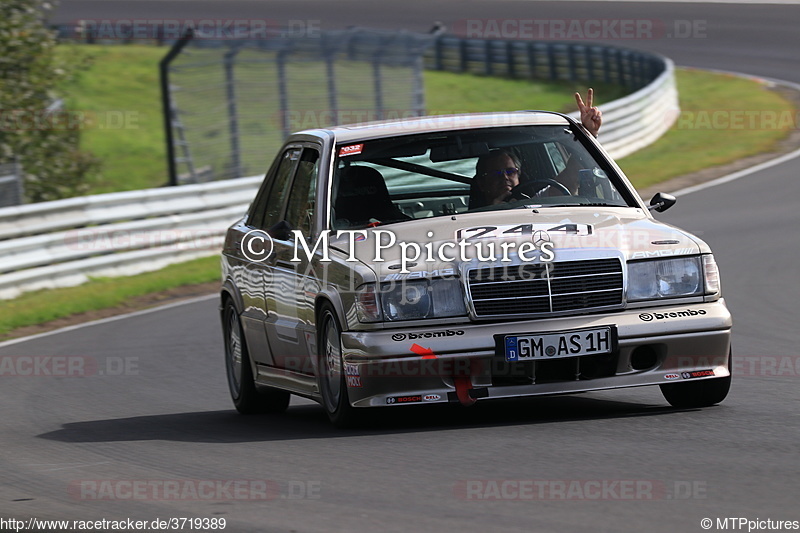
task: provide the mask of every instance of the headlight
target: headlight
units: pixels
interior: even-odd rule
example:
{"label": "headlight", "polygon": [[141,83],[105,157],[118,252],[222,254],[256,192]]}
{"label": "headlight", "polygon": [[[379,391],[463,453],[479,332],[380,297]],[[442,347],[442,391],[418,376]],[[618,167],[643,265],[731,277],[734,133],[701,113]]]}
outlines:
{"label": "headlight", "polygon": [[704,284],[701,259],[699,256],[662,260],[657,260],[628,263],[628,285],[627,298],[628,302],[647,300],[682,297],[699,296],[704,295]]}
{"label": "headlight", "polygon": [[437,279],[435,280],[402,280],[382,284],[378,295],[380,304],[378,308],[374,300],[375,290],[374,285],[367,285],[356,291],[356,302],[358,315],[360,322],[374,322],[382,319],[388,321],[396,321],[451,317],[467,315],[460,282],[455,279]]}
{"label": "headlight", "polygon": [[385,284],[381,286],[381,306],[385,319],[391,321],[422,319],[430,316],[432,308],[432,300],[427,281],[400,281],[396,283]]}

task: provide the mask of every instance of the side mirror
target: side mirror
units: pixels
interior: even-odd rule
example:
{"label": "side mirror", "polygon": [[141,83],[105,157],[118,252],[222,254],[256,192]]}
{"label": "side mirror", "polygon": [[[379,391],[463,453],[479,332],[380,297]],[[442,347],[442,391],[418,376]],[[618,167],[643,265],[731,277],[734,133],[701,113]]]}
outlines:
{"label": "side mirror", "polygon": [[677,200],[675,196],[665,193],[659,192],[653,196],[650,202],[649,210],[654,210],[658,212],[664,212],[675,204]]}
{"label": "side mirror", "polygon": [[293,235],[291,233],[293,229],[287,221],[283,220],[270,227],[267,231],[267,234],[274,239],[285,241],[291,240]]}

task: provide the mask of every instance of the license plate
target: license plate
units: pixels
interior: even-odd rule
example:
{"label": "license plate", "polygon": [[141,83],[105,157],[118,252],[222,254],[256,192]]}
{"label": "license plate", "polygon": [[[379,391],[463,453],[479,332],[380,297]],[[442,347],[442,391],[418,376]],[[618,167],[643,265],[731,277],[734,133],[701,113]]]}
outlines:
{"label": "license plate", "polygon": [[505,360],[510,362],[519,361],[544,360],[610,353],[613,349],[610,327],[598,328],[574,331],[548,333],[533,335],[505,336]]}

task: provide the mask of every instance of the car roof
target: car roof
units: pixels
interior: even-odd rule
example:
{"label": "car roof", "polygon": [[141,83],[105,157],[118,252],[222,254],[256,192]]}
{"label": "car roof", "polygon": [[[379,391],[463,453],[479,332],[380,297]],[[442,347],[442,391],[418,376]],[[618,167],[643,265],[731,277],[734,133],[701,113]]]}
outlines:
{"label": "car roof", "polygon": [[292,136],[306,136],[323,137],[334,134],[337,142],[349,142],[404,135],[442,131],[451,131],[495,127],[534,125],[569,125],[571,121],[567,116],[560,113],[545,111],[515,111],[509,112],[476,113],[451,115],[439,115],[416,117],[342,125],[323,129],[310,129],[297,132]]}

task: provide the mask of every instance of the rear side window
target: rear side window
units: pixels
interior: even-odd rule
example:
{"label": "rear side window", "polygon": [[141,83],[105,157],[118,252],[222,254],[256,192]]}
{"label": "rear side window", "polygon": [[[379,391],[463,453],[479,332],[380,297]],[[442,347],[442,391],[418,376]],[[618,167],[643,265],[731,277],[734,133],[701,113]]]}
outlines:
{"label": "rear side window", "polygon": [[282,154],[279,165],[273,178],[259,196],[251,217],[253,227],[268,229],[279,221],[282,210],[289,188],[294,169],[300,157],[301,148],[290,148]]}
{"label": "rear side window", "polygon": [[307,238],[311,233],[315,208],[316,183],[318,172],[319,153],[316,149],[305,148],[299,162],[289,198],[286,215],[286,220],[292,228],[300,230]]}

